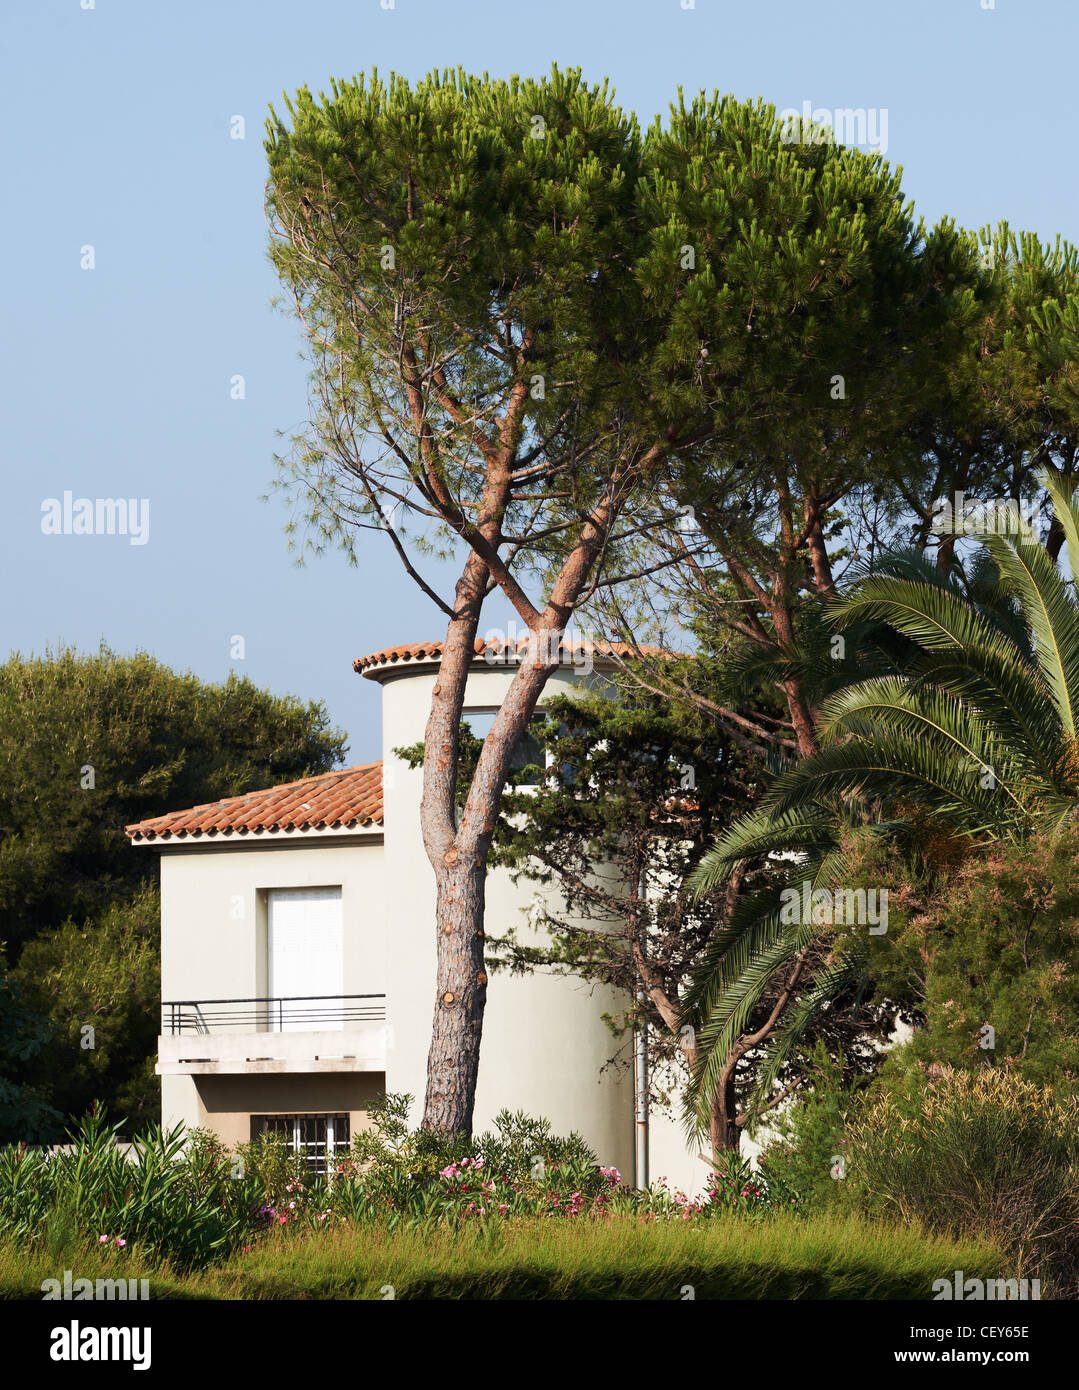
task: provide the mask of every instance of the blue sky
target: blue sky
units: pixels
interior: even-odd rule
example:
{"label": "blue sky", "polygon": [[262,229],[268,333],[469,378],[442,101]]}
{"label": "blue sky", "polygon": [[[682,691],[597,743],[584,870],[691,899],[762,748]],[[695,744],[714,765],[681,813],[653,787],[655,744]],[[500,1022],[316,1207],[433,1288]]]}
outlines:
{"label": "blue sky", "polygon": [[[277,286],[264,252],[262,120],[283,92],[374,67],[414,78],[447,65],[500,76],[579,64],[590,81],[610,77],[620,101],[646,123],[683,89],[717,89],[787,107],[887,111],[887,159],[904,167],[904,189],[929,222],[948,214],[970,228],[1007,218],[1014,227],[1079,241],[1079,201],[1073,135],[1079,4],[1066,0],[862,0],[694,0],[531,0],[394,0],[198,0],[67,0],[4,0],[0,29],[0,91],[7,131],[0,247],[7,272],[0,386],[4,449],[3,648],[31,652],[55,643],[149,650],[171,665],[219,680],[231,666],[278,691],[325,700],[358,762],[378,753],[378,689],[351,673],[352,658],[384,645],[442,634],[442,617],[398,568],[384,537],[365,535],[358,569],[329,554],[297,570],[286,548],[284,503],[259,501],[272,482],[276,432],[297,429],[304,416],[304,375],[296,326],[269,306]],[[149,499],[151,520],[145,545],[120,535],[43,534],[42,502],[71,497]],[[232,117],[244,117],[246,139],[230,139]],[[232,637],[244,637],[244,660],[230,659]],[[244,399],[229,398],[234,376],[244,377]],[[94,247],[94,270],[82,270],[83,246]]]}

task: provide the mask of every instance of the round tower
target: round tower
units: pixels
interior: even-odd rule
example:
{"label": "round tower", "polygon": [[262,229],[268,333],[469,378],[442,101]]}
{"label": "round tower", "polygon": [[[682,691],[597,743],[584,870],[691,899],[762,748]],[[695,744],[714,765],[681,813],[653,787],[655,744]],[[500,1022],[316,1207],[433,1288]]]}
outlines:
{"label": "round tower", "polygon": [[[581,1133],[604,1165],[616,1165],[627,1177],[633,1171],[633,1080],[628,1068],[607,1066],[617,1046],[602,1016],[623,1009],[626,1002],[612,989],[542,972],[519,977],[494,971],[488,984],[474,1122],[476,1133],[492,1127],[495,1115],[503,1108],[549,1119],[556,1134]],[[355,661],[355,670],[382,686],[385,890],[387,927],[387,1091],[413,1095],[413,1120],[421,1115],[436,987],[435,882],[419,829],[422,770],[409,768],[393,751],[422,741],[441,658],[442,642],[392,647]],[[479,642],[466,688],[464,717],[481,729],[506,696],[523,648]],[[559,649],[559,664],[549,678],[542,701],[578,688],[603,684],[616,665],[619,650],[606,644],[566,644]],[[506,870],[491,870],[486,883],[486,935],[495,938],[512,926],[527,940],[528,910],[538,894],[554,892],[525,882],[515,886]]]}

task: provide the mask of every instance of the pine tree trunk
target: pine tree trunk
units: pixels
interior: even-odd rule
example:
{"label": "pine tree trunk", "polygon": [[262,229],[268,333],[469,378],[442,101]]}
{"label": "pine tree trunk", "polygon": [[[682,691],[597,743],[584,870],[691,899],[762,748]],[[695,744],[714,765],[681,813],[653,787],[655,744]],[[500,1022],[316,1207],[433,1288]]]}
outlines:
{"label": "pine tree trunk", "polygon": [[438,938],[437,996],[429,1058],[423,1127],[449,1134],[471,1134],[487,983],[484,965],[484,938],[485,862],[475,857],[460,857],[438,872],[436,922]]}

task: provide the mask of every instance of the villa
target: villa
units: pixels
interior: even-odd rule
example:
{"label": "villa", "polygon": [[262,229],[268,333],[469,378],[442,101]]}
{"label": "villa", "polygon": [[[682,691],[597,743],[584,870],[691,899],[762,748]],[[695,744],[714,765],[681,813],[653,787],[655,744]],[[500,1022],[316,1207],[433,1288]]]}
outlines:
{"label": "villa", "polygon": [[[156,1069],[162,1079],[162,1123],[207,1126],[231,1145],[271,1128],[318,1168],[349,1145],[373,1098],[386,1091],[414,1096],[413,1120],[419,1122],[436,983],[435,886],[419,829],[422,776],[392,752],[422,741],[443,644],[431,642],[390,648],[356,660],[355,671],[382,686],[382,760],[148,819],[126,828],[132,845],[159,853],[161,864],[162,1019]],[[493,975],[486,1006],[475,1114],[476,1133],[488,1128],[503,1107],[547,1118],[556,1133],[580,1132],[603,1162],[643,1182],[648,1171],[690,1191],[699,1187],[706,1172],[695,1151],[688,1151],[676,1120],[659,1113],[648,1118],[646,1154],[640,1147],[632,1066],[610,1064],[618,1045],[602,1017],[625,1006],[613,990],[540,971],[527,976]],[[481,736],[506,695],[525,645],[479,643],[467,684],[464,717]],[[606,644],[564,644],[544,697],[604,683],[616,666],[618,651]],[[523,931],[538,888],[496,869],[487,876],[486,908],[489,937],[512,925]]]}

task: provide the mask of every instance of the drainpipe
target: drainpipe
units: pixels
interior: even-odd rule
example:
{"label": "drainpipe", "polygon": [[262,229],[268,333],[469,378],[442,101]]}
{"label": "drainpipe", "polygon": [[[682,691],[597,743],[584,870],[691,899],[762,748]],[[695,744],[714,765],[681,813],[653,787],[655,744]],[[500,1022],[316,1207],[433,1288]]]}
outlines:
{"label": "drainpipe", "polygon": [[[637,998],[640,1009],[640,1021],[634,1035],[635,1063],[635,1187],[640,1190],[647,1190],[649,1186],[649,1124],[648,1034],[645,1010],[647,998],[642,982]],[[638,900],[644,902],[646,895],[645,873],[642,869],[638,881]]]}
{"label": "drainpipe", "polygon": [[[647,1024],[642,1021],[635,1032],[635,1188],[645,1190],[649,1187],[649,1131],[647,1033]],[[643,1005],[646,1000],[645,992],[639,991],[638,1001]]]}

